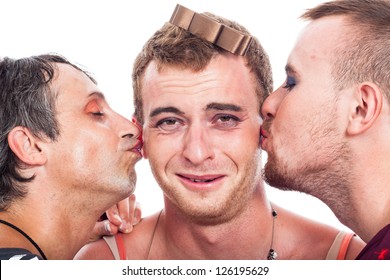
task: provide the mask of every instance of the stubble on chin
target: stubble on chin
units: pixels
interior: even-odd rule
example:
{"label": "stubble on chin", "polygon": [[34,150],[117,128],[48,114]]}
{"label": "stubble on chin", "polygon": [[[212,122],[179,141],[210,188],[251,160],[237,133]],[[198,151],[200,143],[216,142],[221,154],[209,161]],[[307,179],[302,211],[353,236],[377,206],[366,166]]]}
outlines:
{"label": "stubble on chin", "polygon": [[[207,197],[207,194],[202,197],[195,193],[190,196],[185,197],[181,194],[164,191],[166,197],[170,202],[175,205],[174,207],[193,223],[202,226],[212,226],[227,223],[239,214],[243,210],[241,206],[242,202],[237,200],[248,200],[239,193],[232,193],[220,199],[219,198]],[[237,191],[241,193],[241,190]]]}
{"label": "stubble on chin", "polygon": [[351,152],[346,143],[340,142],[333,145],[333,151],[329,153],[327,157],[316,163],[308,162],[301,165],[301,168],[293,170],[291,166],[287,167],[287,163],[283,163],[272,155],[268,155],[268,160],[262,172],[263,178],[268,185],[284,191],[297,191],[309,194],[319,199],[329,206],[339,219],[346,220],[353,215],[354,210],[351,190],[353,183],[353,175],[350,169],[352,165]]}
{"label": "stubble on chin", "polygon": [[290,177],[287,172],[288,172],[286,167],[284,167],[282,163],[278,161],[274,154],[268,153],[268,159],[262,171],[262,176],[264,181],[269,185],[273,187],[277,188],[281,190],[295,190],[294,185],[295,185],[293,181]]}
{"label": "stubble on chin", "polygon": [[168,184],[156,176],[156,178],[164,192],[165,195],[169,202],[188,219],[195,224],[205,226],[212,226],[227,223],[240,215],[245,210],[257,187],[257,182],[262,179],[260,178],[260,171],[252,167],[255,166],[255,161],[245,168],[244,176],[232,184],[236,187],[225,189],[223,195],[203,193],[205,194],[193,193],[194,194],[182,193],[176,190],[182,188],[179,186],[176,188],[166,185]]}

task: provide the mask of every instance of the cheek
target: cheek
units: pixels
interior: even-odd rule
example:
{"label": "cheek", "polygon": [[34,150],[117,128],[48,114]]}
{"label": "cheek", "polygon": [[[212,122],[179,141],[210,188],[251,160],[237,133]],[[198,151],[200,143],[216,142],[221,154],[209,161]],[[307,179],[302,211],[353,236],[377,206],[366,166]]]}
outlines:
{"label": "cheek", "polygon": [[144,156],[148,158],[151,164],[155,166],[162,166],[166,165],[169,160],[177,153],[181,146],[180,137],[176,137],[164,135],[157,135],[144,131]]}
{"label": "cheek", "polygon": [[73,148],[69,151],[71,155],[74,162],[82,165],[92,161],[97,162],[104,156],[106,149],[100,149],[101,145],[90,139],[83,139],[85,140],[79,139],[82,141],[77,141],[73,143]]}
{"label": "cheek", "polygon": [[305,114],[307,113],[303,106],[298,104],[292,100],[286,97],[283,102],[278,109],[277,114],[274,120],[272,125],[274,130],[275,130],[274,134],[275,136],[280,134],[284,137],[294,131],[296,127],[299,122],[299,118],[302,110],[305,110]]}
{"label": "cheek", "polygon": [[259,126],[252,126],[248,129],[239,131],[231,135],[221,138],[220,138],[218,142],[214,142],[222,152],[230,158],[230,159],[238,164],[241,162],[246,161],[250,158],[252,158],[257,155],[257,154],[260,149],[260,123]]}
{"label": "cheek", "polygon": [[79,162],[79,164],[84,164],[98,161],[102,159],[107,158],[106,154],[111,153],[111,157],[116,152],[118,143],[114,139],[108,135],[103,135],[95,133],[80,133],[74,136],[68,144],[64,147],[75,162]]}
{"label": "cheek", "polygon": [[318,116],[319,112],[316,112],[316,108],[324,108],[313,101],[310,106],[306,105],[302,102],[293,102],[287,101],[280,108],[278,116],[275,119],[271,129],[272,141],[274,148],[274,153],[278,154],[280,158],[289,158],[291,159],[307,153],[307,151],[312,150],[312,140],[313,123],[317,122],[313,120]]}

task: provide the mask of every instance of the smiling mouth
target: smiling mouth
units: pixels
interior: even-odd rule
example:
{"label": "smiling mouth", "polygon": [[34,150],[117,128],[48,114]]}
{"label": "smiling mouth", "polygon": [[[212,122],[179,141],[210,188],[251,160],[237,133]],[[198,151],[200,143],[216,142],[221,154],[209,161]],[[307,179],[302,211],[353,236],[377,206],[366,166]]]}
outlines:
{"label": "smiling mouth", "polygon": [[196,182],[197,183],[201,182],[205,183],[214,181],[216,179],[212,179],[204,180],[196,179],[186,178],[188,179],[192,181],[192,182]]}
{"label": "smiling mouth", "polygon": [[181,178],[190,181],[194,183],[208,183],[213,182],[225,176],[222,175],[214,175],[200,176],[196,176],[186,175],[176,174]]}

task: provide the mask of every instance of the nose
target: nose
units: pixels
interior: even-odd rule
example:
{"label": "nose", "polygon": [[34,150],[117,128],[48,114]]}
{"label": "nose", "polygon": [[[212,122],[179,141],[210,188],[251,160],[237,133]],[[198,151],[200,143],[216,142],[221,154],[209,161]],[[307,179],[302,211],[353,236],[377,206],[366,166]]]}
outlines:
{"label": "nose", "polygon": [[281,86],[271,94],[267,97],[262,106],[261,112],[264,120],[269,120],[274,118],[283,99],[284,99],[285,95],[283,91],[284,90],[286,90]]}
{"label": "nose", "polygon": [[135,139],[139,139],[141,134],[141,129],[135,124],[126,118],[120,115],[118,115],[118,119],[117,121],[119,132],[120,137],[123,138]]}
{"label": "nose", "polygon": [[183,151],[183,155],[186,160],[190,162],[194,165],[198,165],[209,159],[213,159],[215,157],[212,143],[211,138],[209,133],[207,133],[207,128],[203,127],[200,123],[194,123],[190,124],[184,136]]}

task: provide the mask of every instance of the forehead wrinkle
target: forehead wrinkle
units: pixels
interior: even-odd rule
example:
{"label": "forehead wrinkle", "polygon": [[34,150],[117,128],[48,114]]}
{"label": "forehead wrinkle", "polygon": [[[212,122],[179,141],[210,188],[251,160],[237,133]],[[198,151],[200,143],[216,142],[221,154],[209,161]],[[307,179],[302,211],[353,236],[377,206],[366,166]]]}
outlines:
{"label": "forehead wrinkle", "polygon": [[182,94],[180,93],[191,94],[195,94],[205,92],[211,90],[219,89],[224,87],[224,82],[219,80],[217,75],[212,75],[205,73],[194,76],[190,78],[181,76],[178,78],[166,77],[162,78],[156,83],[164,92],[171,93]]}
{"label": "forehead wrinkle", "polygon": [[[69,65],[65,64],[58,64],[57,66],[56,77],[50,85],[50,91],[54,92],[56,99],[56,106],[58,112],[62,112],[70,106],[80,106],[92,98],[99,98],[107,103],[104,95],[97,86],[86,74],[79,70]],[[83,103],[74,102],[75,99],[80,100],[84,100]]]}

